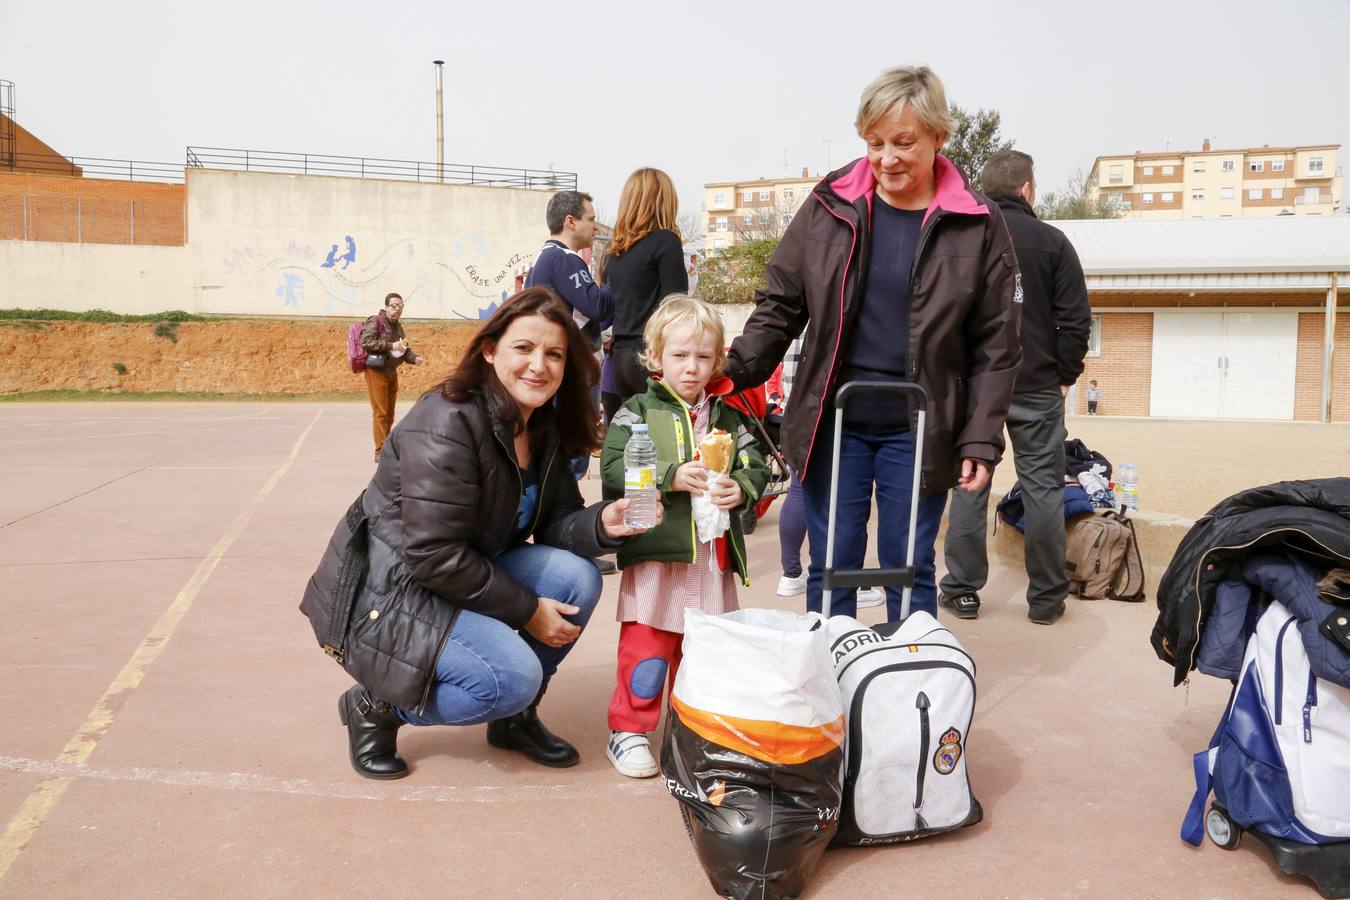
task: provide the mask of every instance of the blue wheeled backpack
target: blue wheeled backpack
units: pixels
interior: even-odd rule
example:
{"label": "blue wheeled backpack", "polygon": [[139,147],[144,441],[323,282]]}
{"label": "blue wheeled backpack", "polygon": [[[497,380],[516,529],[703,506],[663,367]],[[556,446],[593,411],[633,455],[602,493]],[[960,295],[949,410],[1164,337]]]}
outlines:
{"label": "blue wheeled backpack", "polygon": [[[1295,616],[1277,600],[1264,609],[1248,642],[1237,685],[1208,749],[1194,756],[1197,789],[1180,832],[1185,840],[1199,847],[1206,832],[1214,843],[1227,850],[1236,849],[1245,831],[1265,843],[1281,871],[1310,878],[1325,897],[1350,897],[1350,689],[1317,676],[1309,661]],[[1215,799],[1207,814],[1203,808],[1211,789]]]}

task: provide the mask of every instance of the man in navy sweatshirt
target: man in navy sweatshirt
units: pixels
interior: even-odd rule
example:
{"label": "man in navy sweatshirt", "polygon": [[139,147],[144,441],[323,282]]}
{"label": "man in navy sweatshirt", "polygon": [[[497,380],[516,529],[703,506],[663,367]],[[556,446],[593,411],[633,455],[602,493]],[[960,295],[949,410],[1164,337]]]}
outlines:
{"label": "man in navy sweatshirt", "polygon": [[[573,190],[559,191],[551,198],[546,210],[546,222],[550,235],[526,278],[525,287],[549,286],[573,309],[573,316],[598,353],[601,345],[601,333],[613,320],[614,305],[611,289],[596,284],[581,252],[593,245],[597,228],[592,196]],[[571,461],[573,473],[579,481],[588,472],[590,457],[583,456]],[[616,570],[614,564],[607,560],[596,560],[597,566],[605,575]],[[596,408],[599,408],[599,385],[595,389]]]}
{"label": "man in navy sweatshirt", "polygon": [[551,198],[546,211],[546,221],[551,237],[544,245],[526,279],[525,287],[550,286],[570,306],[579,325],[598,351],[600,344],[600,334],[613,318],[613,298],[610,289],[596,284],[580,252],[594,245],[597,223],[591,195],[575,191],[559,191]]}

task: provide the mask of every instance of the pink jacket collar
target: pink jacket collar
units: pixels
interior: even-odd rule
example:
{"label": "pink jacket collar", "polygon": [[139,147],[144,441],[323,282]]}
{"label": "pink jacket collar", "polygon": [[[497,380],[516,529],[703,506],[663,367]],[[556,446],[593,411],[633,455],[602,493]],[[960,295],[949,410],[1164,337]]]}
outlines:
{"label": "pink jacket collar", "polygon": [[[988,209],[968,188],[962,175],[955,165],[943,155],[937,154],[935,161],[936,190],[924,218],[925,224],[939,206],[943,211],[975,215],[988,215]],[[845,201],[851,203],[865,195],[870,212],[876,185],[867,157],[856,160],[844,175],[829,184],[830,188]]]}

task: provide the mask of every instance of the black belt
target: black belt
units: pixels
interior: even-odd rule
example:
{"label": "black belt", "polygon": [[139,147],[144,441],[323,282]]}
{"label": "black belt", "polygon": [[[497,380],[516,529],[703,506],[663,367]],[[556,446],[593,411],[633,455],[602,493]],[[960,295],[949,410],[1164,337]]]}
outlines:
{"label": "black belt", "polygon": [[363,493],[349,508],[346,514],[346,522],[351,533],[343,552],[329,620],[329,640],[323,644],[323,650],[340,664],[344,664],[346,639],[356,594],[369,569],[368,554],[368,520],[362,508]]}

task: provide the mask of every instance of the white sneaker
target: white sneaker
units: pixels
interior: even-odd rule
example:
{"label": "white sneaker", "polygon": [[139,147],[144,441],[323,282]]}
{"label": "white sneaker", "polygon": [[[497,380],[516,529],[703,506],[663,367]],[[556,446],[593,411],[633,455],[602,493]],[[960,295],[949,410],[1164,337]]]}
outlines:
{"label": "white sneaker", "polygon": [[658,775],[659,767],[651,752],[650,742],[646,734],[621,731],[611,731],[605,753],[619,773],[632,778],[645,778]]}
{"label": "white sneaker", "polygon": [[859,609],[879,606],[885,603],[886,599],[886,595],[884,589],[878,588],[860,588],[857,592],[857,601],[856,605]]}
{"label": "white sneaker", "polygon": [[795,577],[784,575],[780,578],[776,592],[778,597],[792,597],[804,593],[807,589],[807,573],[803,572]]}

